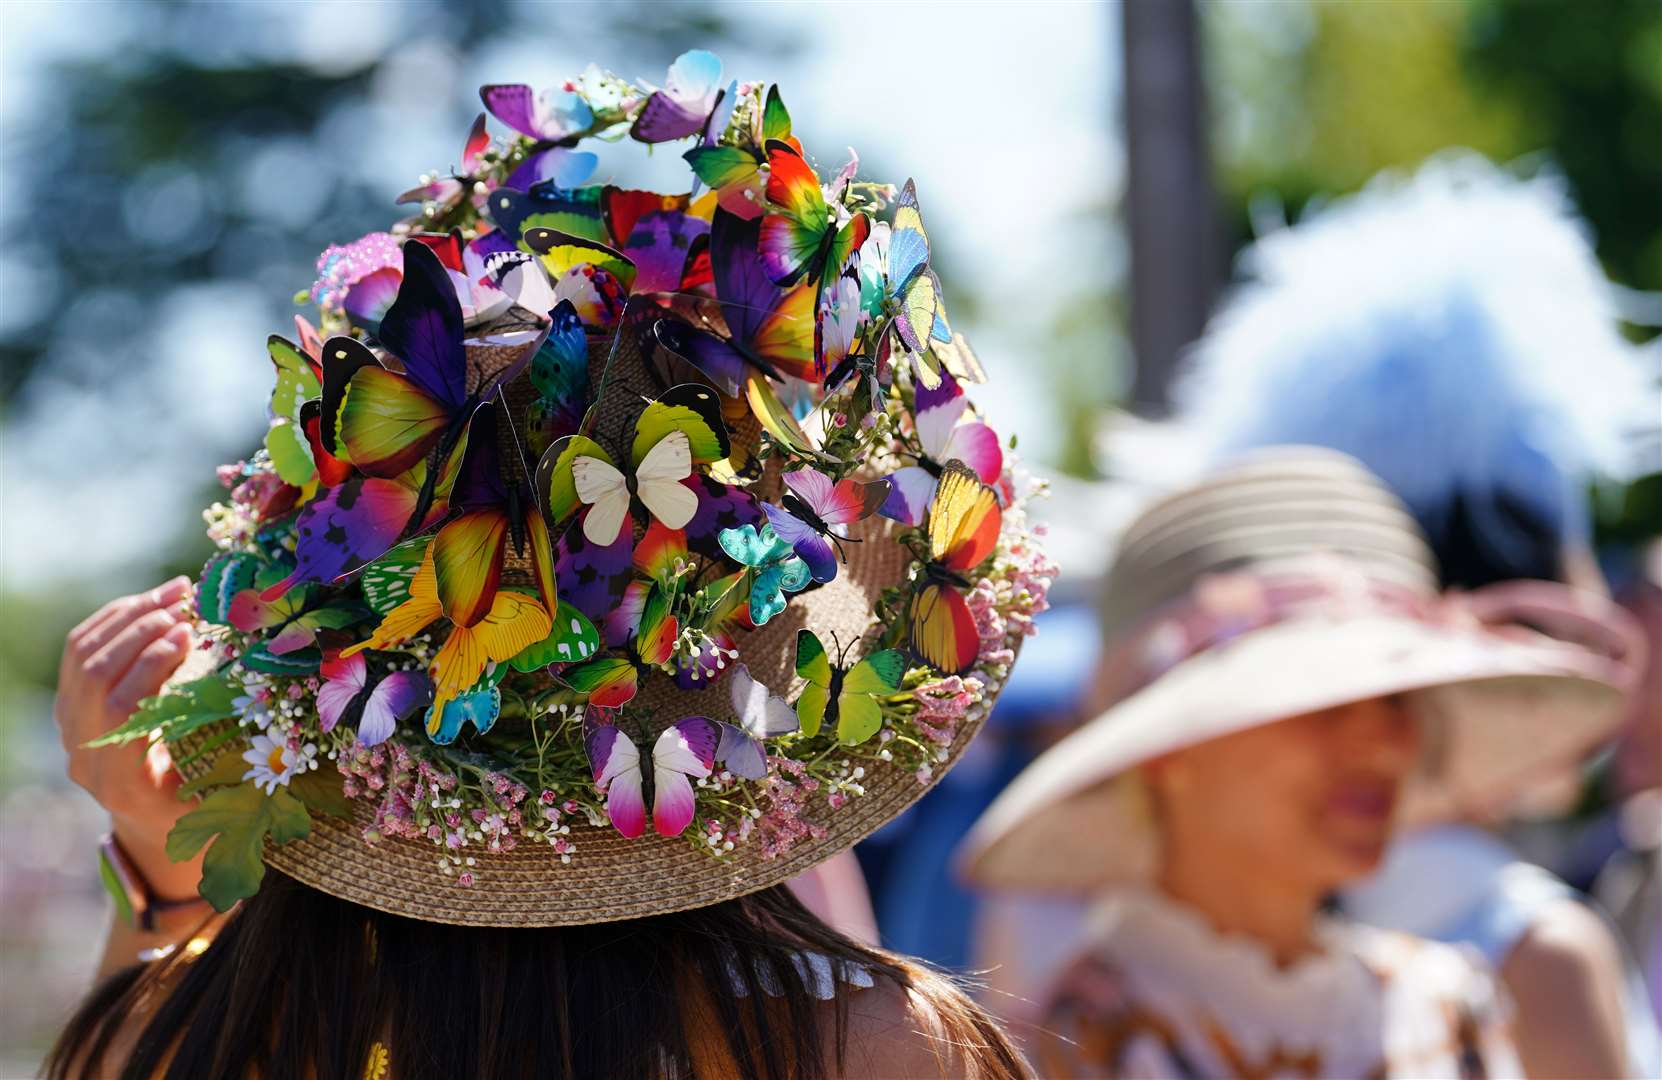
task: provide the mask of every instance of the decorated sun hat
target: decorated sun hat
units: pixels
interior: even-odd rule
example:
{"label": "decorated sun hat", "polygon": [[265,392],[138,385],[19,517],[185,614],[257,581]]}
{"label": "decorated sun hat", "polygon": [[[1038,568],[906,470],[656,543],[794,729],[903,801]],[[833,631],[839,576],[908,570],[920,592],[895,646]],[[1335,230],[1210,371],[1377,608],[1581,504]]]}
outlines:
{"label": "decorated sun hat", "polygon": [[1353,459],[1334,451],[1299,447],[1259,451],[1150,507],[1127,528],[1105,586],[1108,710],[1053,746],[1015,780],[976,823],[961,852],[964,874],[984,887],[1083,893],[1113,882],[1142,879],[1154,870],[1159,834],[1135,767],[1169,752],[1252,727],[1377,696],[1412,692],[1427,722],[1424,783],[1461,805],[1476,805],[1539,770],[1573,759],[1617,724],[1630,642],[1593,599],[1575,644],[1536,631],[1488,625],[1498,611],[1481,597],[1440,599],[1430,553],[1402,503]]}
{"label": "decorated sun hat", "polygon": [[[795,135],[778,87],[725,81],[717,58],[695,51],[676,60],[663,87],[637,86],[594,68],[556,90],[490,85],[457,168],[404,194],[412,216],[322,255],[297,340],[269,339],[276,380],[264,450],[221,473],[231,495],[205,514],[218,551],[203,569],[197,595],[203,650],[111,740],[160,732],[199,803],[168,839],[177,859],[207,847],[201,893],[222,910],[257,891],[266,864],[321,891],[383,911],[456,925],[541,926],[603,922],[712,904],[778,883],[848,847],[914,802],[955,763],[1003,685],[1055,572],[1026,526],[1027,483],[964,393],[984,377],[966,341],[949,325],[915,190],[862,180],[854,159],[825,179]],[[675,147],[690,167],[683,190],[664,194],[587,181],[596,160],[585,144],[624,140]]]}

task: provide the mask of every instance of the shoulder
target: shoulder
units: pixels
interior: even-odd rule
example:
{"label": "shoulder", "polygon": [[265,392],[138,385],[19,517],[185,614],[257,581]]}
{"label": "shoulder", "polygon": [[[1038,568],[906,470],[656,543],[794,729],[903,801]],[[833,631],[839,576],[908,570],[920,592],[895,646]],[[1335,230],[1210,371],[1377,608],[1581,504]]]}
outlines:
{"label": "shoulder", "polygon": [[[1613,1075],[1622,1070],[1623,1016],[1623,967],[1618,947],[1610,930],[1597,915],[1577,900],[1566,899],[1540,909],[1505,959],[1500,973],[1517,1007],[1519,1040],[1528,1064],[1559,1070]],[[1564,1056],[1571,1047],[1579,1052]]]}
{"label": "shoulder", "polygon": [[[846,998],[847,1024],[842,1074],[851,1077],[880,1076],[905,1080],[971,1076],[1001,1079],[1028,1075],[1005,1036],[992,1019],[951,981],[928,971],[917,972],[912,988],[878,977],[869,988],[852,989]],[[835,1025],[827,1022],[826,1031],[833,1032]],[[826,1002],[827,1013],[835,1007]]]}

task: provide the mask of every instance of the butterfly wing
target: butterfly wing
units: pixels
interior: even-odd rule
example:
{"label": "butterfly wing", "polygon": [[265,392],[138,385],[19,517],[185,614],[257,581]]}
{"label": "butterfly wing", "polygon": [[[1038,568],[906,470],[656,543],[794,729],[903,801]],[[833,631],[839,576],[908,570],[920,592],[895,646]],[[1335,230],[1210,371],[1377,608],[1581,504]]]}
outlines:
{"label": "butterfly wing", "polygon": [[730,699],[740,727],[748,734],[757,738],[766,738],[791,733],[799,727],[797,717],[788,704],[751,676],[744,664],[737,664],[729,681]]}
{"label": "butterfly wing", "polygon": [[722,722],[720,726],[720,741],[716,755],[728,771],[739,777],[751,780],[760,780],[766,776],[766,752],[763,742],[740,727]]}
{"label": "butterfly wing", "polygon": [[913,526],[921,524],[934,497],[938,482],[935,476],[920,466],[906,466],[889,475],[889,490],[880,511],[883,516]]}
{"label": "butterfly wing", "polygon": [[596,790],[606,796],[607,816],[619,833],[629,839],[643,835],[645,828],[645,811],[639,751],[631,740],[614,725],[594,723],[585,719],[585,748]]}
{"label": "butterfly wing", "polygon": [[931,582],[912,596],[908,613],[911,649],[928,664],[944,674],[964,674],[974,666],[979,650],[979,637],[974,619],[963,596],[951,585]]}
{"label": "butterfly wing", "polygon": [[595,655],[601,646],[600,633],[592,621],[572,604],[561,599],[552,621],[551,631],[544,640],[528,647],[510,659],[509,663],[515,670],[526,673],[534,672],[556,663],[562,664],[582,662]]}
{"label": "butterfly wing", "polygon": [[536,94],[530,86],[521,84],[483,86],[480,91],[481,100],[491,115],[515,130],[534,139],[557,142],[587,130],[593,123],[592,110],[583,97],[573,91],[561,90]]}
{"label": "butterfly wing", "polygon": [[838,740],[846,745],[859,745],[875,735],[882,726],[882,712],[878,698],[897,693],[906,670],[905,656],[899,651],[891,649],[874,652],[849,669],[842,680],[837,706]]}
{"label": "butterfly wing", "polygon": [[730,436],[722,416],[721,405],[717,395],[707,387],[694,383],[684,383],[671,388],[647,405],[636,423],[630,458],[638,470],[651,450],[670,432],[679,432],[686,436],[691,463],[706,464],[724,459],[731,454]]}
{"label": "butterfly wing", "polygon": [[499,688],[494,685],[472,690],[442,702],[436,701],[428,707],[426,727],[430,741],[437,745],[448,745],[454,742],[465,723],[472,723],[479,735],[487,734],[494,724],[501,712],[501,694]]}
{"label": "butterfly wing", "polygon": [[423,559],[430,537],[422,536],[400,543],[365,567],[359,581],[365,600],[377,614],[385,615],[408,599],[410,594],[410,583]]}
{"label": "butterfly wing", "polygon": [[527,647],[546,638],[551,630],[551,616],[538,599],[514,591],[502,590],[497,593],[489,613],[472,626],[454,626],[428,667],[435,684],[435,700],[441,704],[472,686],[490,663],[505,663]]}
{"label": "butterfly wing", "polygon": [[683,719],[668,727],[659,735],[653,750],[654,778],[653,822],[655,830],[662,836],[678,836],[695,817],[696,801],[690,778],[704,778],[710,776],[720,741],[720,726],[708,718],[695,716]]}
{"label": "butterfly wing", "polygon": [[296,566],[287,578],[261,591],[261,599],[272,600],[300,582],[330,582],[384,555],[397,541],[413,518],[426,469],[420,465],[397,479],[356,476],[324,492],[301,510],[295,521]]}
{"label": "butterfly wing", "polygon": [[786,603],[786,594],[801,591],[813,579],[806,562],[792,555],[754,571],[750,597],[749,614],[754,626],[759,627],[784,610]]}
{"label": "butterfly wing", "polygon": [[637,140],[650,144],[671,141],[699,133],[716,104],[721,91],[722,63],[714,54],[704,50],[690,50],[677,58],[669,69],[664,88],[650,95],[631,128],[631,135]]}
{"label": "butterfly wing", "polygon": [[321,395],[320,377],[311,360],[296,346],[277,334],[268,338],[268,352],[276,369],[277,378],[270,400],[272,423],[267,432],[265,446],[279,475],[285,482],[298,486],[308,483],[315,471],[315,465],[309,444],[300,422],[300,412],[304,403]]}
{"label": "butterfly wing", "polygon": [[525,228],[520,241],[521,246],[536,255],[551,279],[557,282],[574,268],[589,267],[605,271],[620,282],[626,292],[633,289],[637,273],[636,267],[628,257],[605,244],[539,226]]}
{"label": "butterfly wing", "polygon": [[[668,433],[648,451],[636,470],[636,491],[641,501],[655,518],[671,529],[682,529],[693,518],[698,506],[697,495],[682,483],[692,472],[692,457],[689,439],[684,431],[676,430]],[[627,510],[627,491],[623,502]]]}
{"label": "butterfly wing", "polygon": [[452,412],[461,408],[469,396],[466,385],[467,365],[463,340],[463,313],[451,276],[432,249],[414,238],[403,245],[404,270],[398,296],[378,327],[377,336],[402,363],[409,379]]}
{"label": "butterfly wing", "polygon": [[617,538],[610,546],[589,543],[581,527],[565,530],[557,545],[556,568],[559,595],[592,620],[600,620],[616,606],[633,574],[631,559],[633,544],[632,530],[620,530]]}
{"label": "butterfly wing", "polygon": [[324,681],[317,691],[317,707],[320,730],[326,733],[332,730],[345,715],[350,706],[368,684],[367,659],[360,653],[347,658],[325,659],[319,672]]}
{"label": "butterfly wing", "polygon": [[770,173],[765,190],[767,202],[776,209],[761,219],[757,248],[769,277],[778,285],[792,284],[809,272],[821,254],[830,225],[828,208],[816,174],[795,147],[776,139],[766,145]]}
{"label": "butterfly wing", "polygon": [[964,464],[950,461],[944,467],[929,517],[928,528],[931,559],[953,572],[968,570],[980,565],[992,552],[997,543],[1002,517],[996,493]]}
{"label": "butterfly wing", "polygon": [[795,672],[806,684],[795,706],[801,730],[805,735],[813,736],[819,732],[829,705],[829,694],[833,676],[833,667],[821,641],[811,630],[804,628],[798,631],[796,647]]}
{"label": "butterfly wing", "polygon": [[[364,704],[358,728],[358,740],[366,746],[377,745],[392,736],[397,724],[433,702],[433,689],[431,681],[423,671],[400,670],[388,674],[377,683]],[[491,726],[488,722],[478,730],[483,733]],[[351,659],[363,660],[361,653]]]}
{"label": "butterfly wing", "polygon": [[589,704],[595,707],[613,709],[622,707],[634,698],[637,687],[637,671],[633,662],[626,657],[600,657],[561,672],[557,677],[564,684],[574,691],[586,697]]}
{"label": "butterfly wing", "polygon": [[488,615],[497,596],[509,535],[509,520],[505,507],[468,512],[446,523],[439,531],[432,544],[440,601],[446,616],[460,627],[473,626]]}
{"label": "butterfly wing", "polygon": [[590,507],[583,520],[583,534],[593,544],[604,547],[615,543],[625,526],[630,508],[630,496],[625,477],[615,466],[598,458],[581,455],[571,461],[571,475],[577,498]]}
{"label": "butterfly wing", "polygon": [[533,230],[542,229],[587,242],[605,245],[610,236],[602,212],[602,188],[597,186],[569,187],[551,183],[539,183],[524,191],[499,188],[491,194],[488,205],[490,216],[500,232],[516,244]]}
{"label": "butterfly wing", "polygon": [[794,552],[806,565],[813,580],[824,583],[834,579],[837,572],[837,560],[831,542],[811,525],[781,507],[764,503],[762,509],[777,536],[791,545]]}
{"label": "butterfly wing", "polygon": [[660,586],[652,585],[649,590],[642,608],[635,636],[634,647],[639,663],[656,666],[667,663],[673,655],[675,643],[679,633],[678,621],[673,614],[669,595]]}
{"label": "butterfly wing", "polygon": [[776,283],[760,247],[761,223],[718,210],[712,221],[710,247],[717,296],[729,331],[739,348],[770,376],[779,371],[810,380],[816,378],[813,356],[814,289],[807,285],[785,289]]}

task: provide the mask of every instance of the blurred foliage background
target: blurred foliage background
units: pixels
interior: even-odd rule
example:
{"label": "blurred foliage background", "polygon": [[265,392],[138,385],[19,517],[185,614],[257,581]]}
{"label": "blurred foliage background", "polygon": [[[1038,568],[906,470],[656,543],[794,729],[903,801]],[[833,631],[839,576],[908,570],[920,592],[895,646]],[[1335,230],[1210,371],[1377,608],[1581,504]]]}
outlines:
{"label": "blurred foliage background", "polygon": [[[268,385],[262,338],[285,331],[318,251],[391,221],[393,194],[456,157],[482,81],[551,82],[594,62],[651,80],[684,48],[712,48],[736,75],[781,81],[806,140],[828,161],[854,140],[870,176],[919,176],[955,321],[969,330],[1000,385],[993,420],[1017,433],[1032,465],[1086,477],[1096,416],[1127,387],[1122,145],[1118,118],[1119,19],[1111,6],[1033,3],[942,12],[927,5],[566,4],[482,2],[216,4],[126,0],[118,3],[12,3],[0,8],[5,251],[0,254],[0,545],[0,910],[0,1075],[28,1073],[86,979],[105,909],[92,872],[97,810],[64,782],[50,706],[62,634],[102,600],[198,567],[207,547],[193,510],[217,497],[211,468],[257,446]],[[1662,290],[1662,5],[1650,0],[1321,3],[1200,3],[1201,44],[1219,205],[1230,251],[1251,238],[1254,222],[1295,220],[1305,207],[1449,146],[1562,171],[1588,219],[1612,279],[1636,290]],[[897,23],[935,43],[928,63],[907,66],[872,49],[873,36],[906,41]]]}

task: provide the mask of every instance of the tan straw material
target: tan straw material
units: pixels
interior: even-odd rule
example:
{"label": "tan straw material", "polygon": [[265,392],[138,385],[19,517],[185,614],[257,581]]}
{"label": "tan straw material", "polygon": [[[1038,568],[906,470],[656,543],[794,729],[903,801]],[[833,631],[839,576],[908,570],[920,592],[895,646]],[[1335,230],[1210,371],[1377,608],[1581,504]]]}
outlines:
{"label": "tan straw material", "polygon": [[976,823],[961,852],[964,874],[980,885],[1072,893],[1149,875],[1155,866],[1158,836],[1135,767],[1171,751],[1266,723],[1379,696],[1414,692],[1429,722],[1423,785],[1448,808],[1483,806],[1535,772],[1570,761],[1613,731],[1621,698],[1601,657],[1559,642],[1502,637],[1472,625],[1436,623],[1411,604],[1393,609],[1355,603],[1316,607],[1224,637],[1157,674],[1146,669],[1203,583],[1251,572],[1254,581],[1340,571],[1370,598],[1382,591],[1435,609],[1436,588],[1429,555],[1405,509],[1354,460],[1332,451],[1298,448],[1260,454],[1148,509],[1128,530],[1108,579],[1109,679],[1122,700],[1047,751],[1021,774]]}
{"label": "tan straw material", "polygon": [[[308,838],[266,849],[266,864],[328,894],[389,913],[455,925],[530,927],[607,922],[711,905],[783,882],[858,842],[917,800],[954,765],[981,725],[983,713],[963,718],[945,760],[936,763],[929,784],[891,763],[868,764],[864,794],[833,812],[824,798],[809,799],[806,819],[825,828],[823,838],[805,838],[774,859],[763,858],[759,844],[742,845],[721,860],[699,852],[685,836],[624,838],[609,825],[572,824],[573,859],[566,865],[545,845],[524,843],[497,855],[471,846],[463,852],[476,860],[476,884],[459,888],[438,871],[441,849],[429,842],[389,836],[367,845],[361,835],[373,823],[374,807],[356,799],[352,821],[314,816]],[[793,597],[783,613],[740,641],[744,661],[755,678],[793,700],[803,683],[793,673],[797,629],[808,626],[825,640],[855,641],[872,629],[872,608],[881,590],[904,582],[911,556],[896,540],[898,527],[885,519],[868,519],[853,533],[863,542],[847,544],[847,563],[832,582]],[[592,434],[611,453],[626,457],[635,419],[646,400],[681,380],[647,337],[650,321],[627,318]],[[726,682],[689,692],[656,671],[645,676],[631,710],[651,711],[644,735],[650,741],[668,724],[690,715],[726,716],[730,711]],[[591,341],[591,381],[597,394],[610,342]],[[181,741],[174,749],[182,757],[227,727],[223,724]],[[735,433],[735,443],[756,448],[760,428],[749,418]],[[211,755],[181,769],[189,779],[211,768]],[[199,661],[174,677],[178,682],[204,674]],[[757,482],[763,493],[778,485],[774,475]],[[510,566],[507,574],[528,576],[527,566]],[[511,402],[524,392],[517,384],[510,391]]]}

